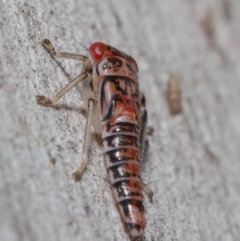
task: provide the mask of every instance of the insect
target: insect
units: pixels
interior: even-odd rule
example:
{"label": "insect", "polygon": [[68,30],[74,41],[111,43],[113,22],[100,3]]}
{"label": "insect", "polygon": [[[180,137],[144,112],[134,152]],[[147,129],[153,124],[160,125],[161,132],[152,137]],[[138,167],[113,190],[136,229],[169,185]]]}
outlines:
{"label": "insect", "polygon": [[82,73],[55,96],[51,100],[44,96],[37,96],[37,102],[42,105],[49,106],[56,104],[58,100],[80,82],[82,82],[84,104],[87,109],[87,121],[82,156],[82,161],[77,171],[73,174],[76,181],[79,180],[86,167],[88,160],[88,152],[90,145],[92,127],[95,133],[101,134],[103,141],[103,147],[111,185],[123,220],[132,240],[139,240],[143,237],[146,224],[142,191],[144,190],[151,199],[152,192],[147,185],[142,182],[140,175],[140,167],[143,154],[147,121],[147,112],[145,108],[145,99],[143,93],[139,92],[138,75],[138,67],[136,61],[130,56],[120,51],[115,48],[100,42],[93,43],[88,50],[91,58],[82,55],[60,52],[56,52],[52,44],[48,39],[44,39],[42,43],[45,48],[53,57],[62,58],[68,58],[83,61]]}

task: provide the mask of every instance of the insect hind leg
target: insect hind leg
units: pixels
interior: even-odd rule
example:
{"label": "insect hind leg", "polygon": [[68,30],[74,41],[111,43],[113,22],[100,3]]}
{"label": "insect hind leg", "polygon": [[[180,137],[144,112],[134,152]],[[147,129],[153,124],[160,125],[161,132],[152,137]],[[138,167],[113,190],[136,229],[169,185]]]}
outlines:
{"label": "insect hind leg", "polygon": [[46,106],[50,106],[55,105],[62,96],[63,96],[79,83],[83,80],[88,77],[88,73],[84,72],[83,72],[76,78],[64,88],[59,92],[51,99],[48,98],[42,95],[37,95],[36,98],[38,104]]}
{"label": "insect hind leg", "polygon": [[143,162],[144,157],[145,145],[146,139],[147,123],[148,118],[146,108],[145,110],[145,105],[146,103],[144,94],[141,91],[141,112],[139,126],[140,139],[141,153],[141,159],[139,159]]}
{"label": "insect hind leg", "polygon": [[90,146],[91,136],[91,129],[93,118],[95,103],[93,99],[89,99],[88,102],[88,114],[87,119],[85,132],[83,149],[82,154],[82,158],[81,163],[79,167],[75,173],[73,173],[73,176],[76,182],[80,180],[82,175],[85,170],[88,163],[88,154]]}
{"label": "insect hind leg", "polygon": [[[145,103],[146,103],[144,94],[142,92],[141,95],[141,114],[140,123],[139,128],[140,126],[140,136],[141,154],[141,160],[143,163],[144,159],[144,154],[146,146],[145,147],[146,141],[146,135],[148,131],[147,126],[147,118],[148,120],[147,112],[145,108]],[[152,202],[153,192],[151,189],[146,183],[142,182],[142,188],[144,192],[145,192],[148,197],[150,201],[151,202]]]}

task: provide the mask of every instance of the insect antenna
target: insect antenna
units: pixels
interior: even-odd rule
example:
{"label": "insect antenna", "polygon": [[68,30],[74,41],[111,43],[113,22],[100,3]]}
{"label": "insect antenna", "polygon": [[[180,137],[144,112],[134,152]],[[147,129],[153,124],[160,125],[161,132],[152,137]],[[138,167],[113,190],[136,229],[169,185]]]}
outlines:
{"label": "insect antenna", "polygon": [[72,38],[77,42],[88,52],[88,48],[87,48],[81,43],[77,40],[78,39]]}

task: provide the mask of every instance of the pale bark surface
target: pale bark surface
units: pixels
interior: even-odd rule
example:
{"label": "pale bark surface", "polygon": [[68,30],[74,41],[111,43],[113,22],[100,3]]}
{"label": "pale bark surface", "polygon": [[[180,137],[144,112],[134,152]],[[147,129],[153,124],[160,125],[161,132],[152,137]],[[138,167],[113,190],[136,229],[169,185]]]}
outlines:
{"label": "pale bark surface", "polygon": [[[147,224],[145,241],[178,241],[240,241],[240,235],[240,57],[240,0],[215,0],[183,1],[171,0],[99,1],[49,0],[17,1],[1,0],[0,5],[0,184],[0,241],[46,241],[95,241],[130,240],[125,232],[113,199],[104,162],[101,146],[92,140],[90,154],[90,162],[80,182],[75,183],[71,175],[78,167],[82,150],[85,124],[85,117],[81,112],[81,87],[77,87],[59,101],[57,108],[45,108],[36,104],[35,96],[39,94],[51,97],[77,75],[81,69],[81,63],[70,60],[53,60],[40,43],[42,39],[49,38],[59,50],[87,54],[78,42],[88,47],[90,43],[99,40],[116,47],[134,56],[139,65],[140,88],[146,95],[150,126],[154,127],[153,136],[149,137],[149,150],[142,176],[154,191],[153,204],[145,197]],[[174,117],[170,116],[165,96],[169,73],[181,74],[182,106],[182,113]],[[203,19],[205,19],[205,32],[203,28]]]}

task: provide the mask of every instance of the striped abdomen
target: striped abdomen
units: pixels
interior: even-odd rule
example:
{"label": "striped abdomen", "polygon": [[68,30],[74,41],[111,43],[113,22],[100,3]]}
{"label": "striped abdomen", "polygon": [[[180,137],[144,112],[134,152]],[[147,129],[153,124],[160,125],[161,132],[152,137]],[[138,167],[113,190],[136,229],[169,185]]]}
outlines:
{"label": "striped abdomen", "polygon": [[103,133],[104,145],[104,149],[106,156],[106,164],[109,171],[110,179],[114,192],[115,197],[125,223],[129,230],[132,238],[138,238],[143,236],[144,229],[146,224],[144,212],[142,191],[141,187],[140,170],[140,158],[138,130],[137,126],[135,124],[123,122],[119,122],[112,125],[108,123],[105,127]]}

